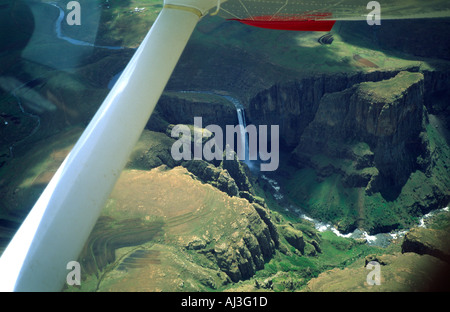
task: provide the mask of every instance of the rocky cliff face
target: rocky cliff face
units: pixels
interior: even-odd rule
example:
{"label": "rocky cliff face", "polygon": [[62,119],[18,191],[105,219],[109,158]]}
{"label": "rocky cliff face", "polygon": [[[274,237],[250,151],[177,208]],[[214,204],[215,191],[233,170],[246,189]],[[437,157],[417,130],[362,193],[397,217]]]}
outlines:
{"label": "rocky cliff face", "polygon": [[[376,167],[379,174],[374,176],[370,186],[370,192],[380,191],[384,185],[388,184],[390,188],[401,187],[407,180],[411,172],[417,168],[416,157],[424,151],[419,135],[423,128],[423,75],[418,73],[401,72],[392,78],[378,82],[368,82],[357,84],[350,88],[337,92],[325,94],[320,101],[314,119],[305,129],[293,154],[300,161],[307,155],[312,158],[314,154],[322,153],[330,157],[347,158],[358,161],[358,170],[367,167]],[[365,159],[352,154],[350,147],[357,142],[366,142],[373,153],[364,155]],[[355,182],[360,185],[364,183]]]}
{"label": "rocky cliff face", "polygon": [[404,240],[402,244],[402,253],[413,252],[421,255],[428,254],[448,263],[450,263],[450,248],[448,236],[448,230],[421,228],[414,228],[406,234]]}
{"label": "rocky cliff face", "polygon": [[[298,143],[299,138],[309,123],[313,120],[316,115],[321,98],[327,93],[331,93],[341,91],[361,82],[370,81],[378,81],[394,77],[400,71],[375,71],[368,73],[339,73],[331,75],[320,75],[312,76],[300,80],[277,84],[256,94],[248,103],[247,115],[250,121],[257,125],[279,125],[281,141],[285,143],[285,147],[294,148]],[[417,71],[417,68],[411,68],[410,71]]]}
{"label": "rocky cliff face", "polygon": [[[244,167],[235,155],[229,160],[224,159],[218,166],[203,160],[195,160],[175,162],[170,157],[166,157],[174,140],[165,134],[145,130],[142,135],[131,156],[127,166],[131,172],[125,171],[124,176],[140,175],[142,188],[130,186],[136,194],[133,197],[140,209],[148,209],[148,215],[159,214],[159,207],[165,207],[162,211],[169,210],[178,214],[173,224],[169,221],[166,229],[182,224],[182,228],[172,233],[180,238],[175,240],[176,245],[201,258],[210,266],[216,267],[234,282],[252,277],[256,271],[264,268],[264,263],[272,258],[279,246],[281,238],[276,225],[263,199],[256,195]],[[107,221],[104,226],[98,229],[99,235],[112,235],[107,231],[112,221]],[[163,190],[164,195],[155,195],[157,199],[149,201],[149,194]],[[159,181],[156,188],[146,187],[153,178]],[[124,188],[119,185],[117,194],[120,198],[123,194]],[[104,266],[117,260],[111,255]],[[163,212],[165,218],[169,218],[170,212]],[[148,242],[153,236],[154,232],[150,232]],[[129,206],[124,197],[123,205]],[[191,219],[191,214],[199,217]],[[220,281],[226,283],[227,278]],[[165,182],[169,183],[163,188]],[[122,198],[117,200],[122,202]],[[139,233],[139,228],[135,227]]]}
{"label": "rocky cliff face", "polygon": [[[204,183],[185,168],[180,166],[172,168],[163,165],[151,170],[125,170],[119,179],[107,204],[80,257],[86,278],[99,278],[99,290],[116,289],[127,290],[136,289],[177,291],[215,289],[228,283],[250,278],[273,257],[280,243],[280,239],[276,226],[268,208],[236,196],[231,196],[208,183]],[[129,284],[126,277],[130,277],[137,284]],[[100,283],[103,279],[109,282]],[[146,278],[140,279],[143,274]]]}
{"label": "rocky cliff face", "polygon": [[155,110],[160,117],[172,124],[194,124],[194,117],[202,117],[202,121],[203,127],[214,124],[214,125],[218,125],[225,129],[225,125],[233,125],[238,124],[236,109],[233,104],[218,95],[202,93],[165,92],[161,97]]}
{"label": "rocky cliff face", "polygon": [[[339,222],[340,230],[346,232],[361,226],[373,233],[389,231],[412,222],[411,217],[448,203],[450,198],[448,174],[441,171],[448,166],[448,150],[445,135],[445,123],[429,123],[429,111],[439,115],[440,120],[445,120],[448,98],[445,84],[450,82],[449,70],[444,68],[432,70],[413,67],[406,70],[384,71],[350,74],[321,75],[287,83],[281,83],[258,93],[248,104],[248,114],[250,121],[256,124],[279,124],[281,145],[291,151],[291,162],[299,169],[313,169],[314,176],[307,172],[291,176],[286,185],[295,201],[318,218]],[[300,182],[308,185],[299,186]]]}
{"label": "rocky cliff face", "polygon": [[247,228],[243,236],[237,239],[233,236],[229,237],[229,240],[215,245],[214,250],[209,251],[215,256],[218,265],[230,278],[234,282],[253,276],[257,270],[263,269],[265,261],[269,260],[275,252],[275,250],[279,243],[278,236],[270,230],[276,228],[270,219],[262,219],[260,213],[264,213],[262,206],[255,206],[258,204],[254,204],[254,209],[244,211],[240,214],[245,215],[247,222],[246,226]]}
{"label": "rocky cliff face", "polygon": [[[280,125],[280,148],[290,151],[291,161],[298,168],[312,168],[316,177],[302,193],[292,186],[292,192],[300,194],[295,199],[318,217],[332,222],[336,221],[341,231],[350,231],[356,227],[363,226],[372,233],[389,231],[412,222],[411,216],[417,216],[448,202],[450,195],[447,191],[450,181],[442,171],[448,164],[446,143],[437,137],[437,124],[429,125],[428,113],[438,114],[442,121],[446,119],[448,93],[446,89],[450,81],[450,70],[442,65],[434,69],[424,66],[417,66],[392,70],[377,70],[365,72],[347,72],[328,74],[317,74],[298,79],[282,80],[265,89],[261,89],[243,103],[246,109],[247,124],[264,125]],[[164,131],[169,123],[181,123],[192,124],[194,116],[203,116],[203,125],[217,124],[223,127],[227,124],[237,124],[235,107],[217,94],[166,92],[161,99],[152,118],[158,122],[152,123]],[[240,185],[234,169],[224,166],[235,181],[230,184],[226,174],[212,180],[220,184],[221,189],[233,194],[237,193],[235,183],[238,187],[240,196],[244,197],[249,192]],[[328,199],[326,205],[317,198],[322,191],[314,195],[314,188],[326,190],[335,200]],[[286,183],[299,184],[295,179]],[[329,185],[339,185],[333,191]],[[344,201],[337,200],[344,194]],[[308,199],[315,200],[312,206]],[[409,180],[411,185],[404,188]]]}

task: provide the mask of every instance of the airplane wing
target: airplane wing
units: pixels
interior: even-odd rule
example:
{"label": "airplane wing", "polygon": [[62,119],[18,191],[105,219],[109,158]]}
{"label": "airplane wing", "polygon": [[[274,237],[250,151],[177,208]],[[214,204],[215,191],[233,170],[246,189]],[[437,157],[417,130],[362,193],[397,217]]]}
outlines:
{"label": "airplane wing", "polygon": [[216,0],[168,0],[160,14],[131,60],[72,150],[58,170],[34,206],[0,258],[0,291],[60,291],[65,281],[67,272],[67,263],[77,258],[130,154],[149,118],[187,42],[199,19],[217,4]]}

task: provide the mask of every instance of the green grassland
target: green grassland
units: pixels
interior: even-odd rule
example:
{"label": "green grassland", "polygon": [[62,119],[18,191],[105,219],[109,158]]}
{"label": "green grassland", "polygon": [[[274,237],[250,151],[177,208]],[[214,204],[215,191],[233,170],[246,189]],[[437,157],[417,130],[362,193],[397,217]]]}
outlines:
{"label": "green grassland", "polygon": [[[329,231],[318,233],[311,229],[310,233],[315,233],[314,238],[320,240],[321,253],[311,257],[299,256],[292,247],[291,253],[285,254],[279,253],[269,262],[265,266],[264,270],[259,271],[251,281],[241,283],[253,286],[252,291],[258,291],[254,285],[256,279],[261,285],[266,278],[272,280],[273,286],[273,291],[298,291],[304,289],[306,285],[311,279],[328,270],[338,268],[342,269],[356,262],[361,262],[366,256],[374,254],[381,254],[387,252],[381,248],[368,246],[364,243],[353,241],[355,240],[339,237]],[[238,289],[243,285],[236,285]],[[301,224],[295,226],[302,227]]]}
{"label": "green grassland", "polygon": [[221,96],[219,96],[216,94],[196,92],[190,92],[182,93],[174,91],[165,91],[164,94],[169,96],[178,98],[182,100],[185,100],[193,102],[201,102],[208,103],[212,105],[216,105],[219,107],[226,107],[230,108],[235,109],[235,107],[232,103]]}
{"label": "green grassland", "polygon": [[[354,60],[353,55],[359,55],[370,60],[380,68],[397,68],[418,65],[419,61],[405,59],[387,51],[370,49],[365,47],[355,40],[350,43],[342,39],[339,21],[331,32],[335,41],[330,45],[322,45],[316,40],[325,33],[307,32],[282,32],[274,30],[262,30],[245,26],[233,21],[224,21],[219,18],[207,18],[200,23],[198,29],[193,35],[193,39],[219,46],[230,47],[236,46],[248,53],[270,64],[276,64],[290,70],[296,70],[298,75],[314,73],[327,73],[367,71],[375,70]],[[371,38],[363,38],[370,41]]]}
{"label": "green grassland", "polygon": [[[342,173],[349,175],[353,172],[357,172],[352,161],[339,159],[332,159],[323,155],[318,155],[314,158],[315,164],[310,168],[296,169],[289,166],[281,169],[287,173],[279,176],[283,177],[281,184],[289,198],[299,207],[314,218],[325,221],[330,221],[346,232],[359,227],[365,227],[369,232],[374,233],[378,231],[387,232],[397,228],[409,228],[416,225],[421,215],[433,209],[443,207],[436,207],[441,195],[448,196],[448,188],[449,182],[448,167],[450,151],[444,137],[439,134],[436,127],[428,123],[424,134],[428,143],[428,151],[434,164],[427,172],[415,170],[403,186],[400,195],[394,200],[387,200],[380,193],[368,194],[364,188],[349,187],[345,185]],[[363,168],[371,174],[377,173],[377,168]],[[331,174],[327,172],[326,168],[331,168]]]}

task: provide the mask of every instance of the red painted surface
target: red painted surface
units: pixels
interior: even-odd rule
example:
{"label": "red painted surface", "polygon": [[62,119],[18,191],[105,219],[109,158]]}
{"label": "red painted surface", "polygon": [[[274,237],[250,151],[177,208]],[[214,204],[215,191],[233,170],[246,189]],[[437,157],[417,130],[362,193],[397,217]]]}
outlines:
{"label": "red painted surface", "polygon": [[249,19],[228,19],[231,20],[235,20],[247,25],[263,28],[280,30],[303,31],[323,31],[327,32],[331,30],[335,23],[335,20],[325,19],[331,17],[331,13],[316,13],[312,14],[308,14],[284,16],[279,17],[267,16],[260,16]]}

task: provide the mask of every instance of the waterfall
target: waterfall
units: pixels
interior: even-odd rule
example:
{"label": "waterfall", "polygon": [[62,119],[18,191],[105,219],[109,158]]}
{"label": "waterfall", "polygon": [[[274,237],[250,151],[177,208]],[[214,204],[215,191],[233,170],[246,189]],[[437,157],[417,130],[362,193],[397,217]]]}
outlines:
{"label": "waterfall", "polygon": [[248,163],[249,159],[249,148],[247,134],[245,129],[246,127],[245,113],[244,109],[245,108],[237,107],[237,114],[240,127],[240,135],[241,143],[244,148],[244,155],[242,161]]}
{"label": "waterfall", "polygon": [[248,168],[252,168],[252,164],[250,161],[250,154],[249,147],[248,134],[246,131],[246,127],[247,127],[246,123],[245,112],[244,108],[241,102],[237,99],[231,96],[227,95],[222,95],[222,97],[223,97],[232,103],[233,103],[236,108],[238,120],[240,127],[240,137],[241,143],[244,148],[244,154],[242,158],[241,156],[243,155],[238,155],[241,161],[242,161],[247,164]]}
{"label": "waterfall", "polygon": [[236,98],[232,97],[232,96],[221,93],[217,93],[213,91],[194,91],[182,90],[178,92],[185,93],[196,93],[213,94],[221,97],[229,101],[235,106],[240,127],[240,141],[244,149],[244,157],[240,157],[243,155],[238,155],[240,160],[247,164],[248,167],[252,170],[259,170],[255,166],[255,161],[250,161],[250,154],[248,134],[245,130],[247,126],[246,123],[245,112],[243,104]]}

